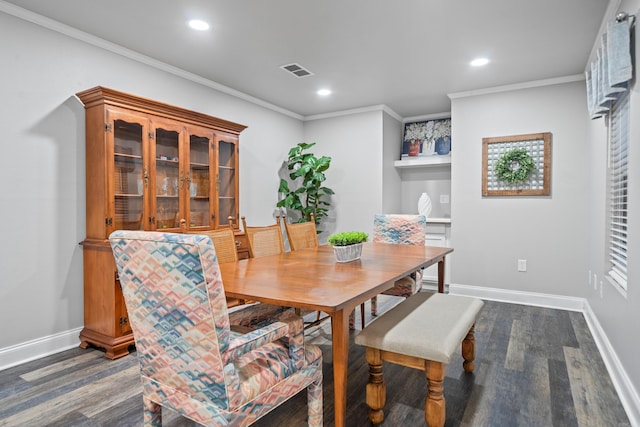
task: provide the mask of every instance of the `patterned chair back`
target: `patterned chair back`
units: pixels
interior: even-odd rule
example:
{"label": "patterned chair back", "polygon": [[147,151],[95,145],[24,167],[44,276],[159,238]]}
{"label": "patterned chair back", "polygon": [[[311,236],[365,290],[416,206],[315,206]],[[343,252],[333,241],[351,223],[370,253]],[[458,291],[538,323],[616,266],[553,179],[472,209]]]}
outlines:
{"label": "patterned chair back", "polygon": [[376,214],[374,217],[373,238],[373,242],[395,244],[403,244],[420,246],[424,246],[426,242],[425,238],[426,228],[426,218],[422,215],[388,214]]}
{"label": "patterned chair back", "polygon": [[223,286],[214,249],[209,238],[205,236],[135,231],[116,231],[109,237],[120,275],[120,279],[135,340],[142,376],[163,384],[169,384],[180,392],[206,400],[213,400],[224,407],[228,407],[223,372],[224,365],[221,355],[229,345],[230,326]]}

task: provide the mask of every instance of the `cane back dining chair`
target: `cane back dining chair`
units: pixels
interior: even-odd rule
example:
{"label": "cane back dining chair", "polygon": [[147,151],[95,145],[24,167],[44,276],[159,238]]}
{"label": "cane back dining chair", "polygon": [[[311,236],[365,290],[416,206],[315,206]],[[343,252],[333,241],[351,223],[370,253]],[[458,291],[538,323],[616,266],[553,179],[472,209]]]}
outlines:
{"label": "cane back dining chair", "polygon": [[[426,219],[424,215],[382,214],[374,215],[373,242],[424,246],[426,241]],[[410,275],[402,278],[396,281],[393,287],[381,293],[383,294],[396,296],[409,297],[420,291],[422,280],[422,270],[418,270]],[[371,298],[371,315],[377,316],[377,297]]]}
{"label": "cane back dining chair", "polygon": [[265,226],[247,226],[245,216],[241,217],[243,227],[248,243],[250,257],[254,258],[273,255],[279,255],[285,252],[282,230],[280,222],[280,215],[276,215],[276,224]]}
{"label": "cane back dining chair", "polygon": [[292,251],[319,246],[314,214],[311,212],[309,221],[289,224],[285,215],[282,218],[289,243],[289,245]]}
{"label": "cane back dining chair", "polygon": [[[215,250],[209,237],[199,235],[120,230],[111,233],[110,240],[134,337],[143,385],[144,419],[146,426],[160,427],[162,423],[162,407],[169,408],[198,423],[205,425],[249,425],[300,391],[307,389],[309,426],[322,426],[322,356],[320,348],[304,343],[303,321],[290,310],[280,313],[279,320],[244,334],[232,331]],[[252,310],[251,305],[241,312]]]}

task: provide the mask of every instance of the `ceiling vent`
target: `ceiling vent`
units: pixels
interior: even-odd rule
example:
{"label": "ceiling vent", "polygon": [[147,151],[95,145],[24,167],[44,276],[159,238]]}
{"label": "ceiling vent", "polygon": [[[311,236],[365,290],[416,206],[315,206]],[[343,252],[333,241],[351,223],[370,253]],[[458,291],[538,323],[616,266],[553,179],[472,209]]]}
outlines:
{"label": "ceiling vent", "polygon": [[293,64],[284,65],[279,68],[281,68],[286,71],[294,75],[299,78],[308,76],[313,75],[313,73],[296,63],[291,63]]}

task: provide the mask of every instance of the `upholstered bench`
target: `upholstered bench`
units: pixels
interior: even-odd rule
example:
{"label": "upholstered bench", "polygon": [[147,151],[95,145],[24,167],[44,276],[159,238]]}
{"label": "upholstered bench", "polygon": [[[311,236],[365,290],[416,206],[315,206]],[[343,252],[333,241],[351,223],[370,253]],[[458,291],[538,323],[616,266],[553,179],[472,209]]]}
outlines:
{"label": "upholstered bench", "polygon": [[369,365],[369,379],[366,389],[366,402],[370,409],[369,417],[372,423],[379,424],[384,420],[383,408],[386,397],[386,388],[383,380],[382,363],[384,361],[425,371],[428,383],[428,388],[425,406],[425,421],[429,427],[443,426],[445,422],[445,401],[443,391],[443,384],[446,367],[457,347],[462,343],[463,368],[467,372],[472,372],[474,368],[475,348],[474,330],[476,318],[483,305],[482,301],[475,298],[439,293],[434,294],[418,293],[404,301],[372,322],[355,337],[355,343],[366,347],[366,359]]}

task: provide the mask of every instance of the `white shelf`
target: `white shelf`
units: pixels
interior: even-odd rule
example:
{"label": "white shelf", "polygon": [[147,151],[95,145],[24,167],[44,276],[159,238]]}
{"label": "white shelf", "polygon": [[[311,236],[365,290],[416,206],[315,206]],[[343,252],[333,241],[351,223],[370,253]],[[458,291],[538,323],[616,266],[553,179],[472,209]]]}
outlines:
{"label": "white shelf", "polygon": [[426,220],[427,223],[442,224],[451,224],[451,218],[441,218],[427,217]]}
{"label": "white shelf", "polygon": [[424,167],[442,165],[451,165],[451,154],[447,155],[418,156],[412,157],[406,157],[401,160],[394,161],[394,166],[397,168],[409,168]]}

